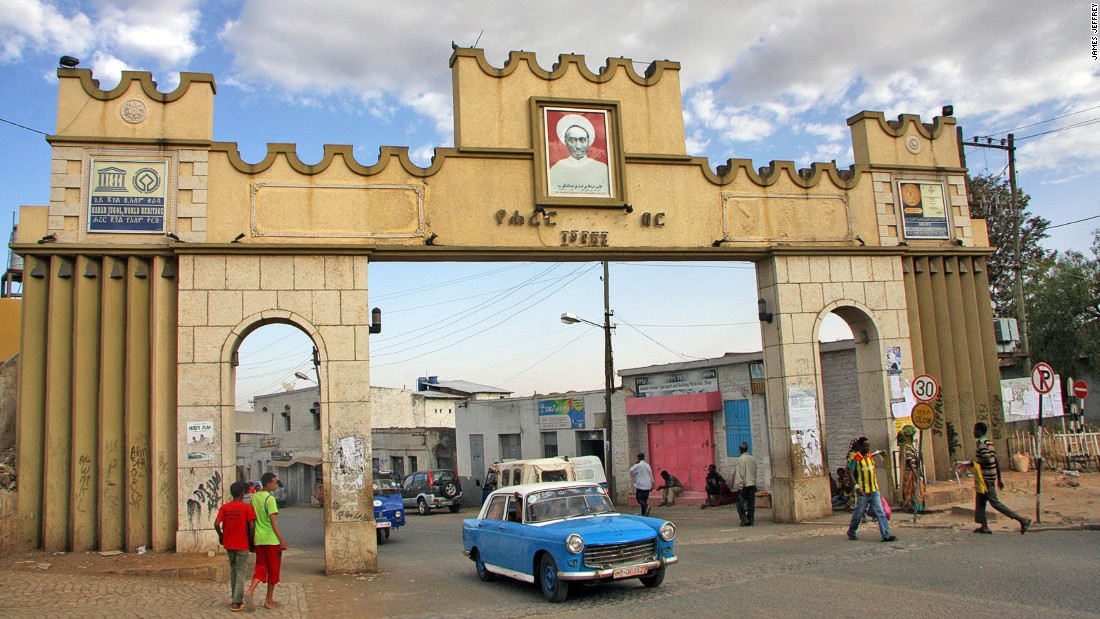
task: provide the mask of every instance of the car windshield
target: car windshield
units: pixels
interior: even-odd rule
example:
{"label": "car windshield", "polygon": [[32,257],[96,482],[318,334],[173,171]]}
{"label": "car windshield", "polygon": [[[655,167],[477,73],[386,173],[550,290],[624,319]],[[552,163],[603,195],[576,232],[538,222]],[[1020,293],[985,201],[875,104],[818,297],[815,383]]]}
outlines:
{"label": "car windshield", "polygon": [[614,512],[614,508],[601,487],[582,487],[578,488],[566,488],[529,493],[527,500],[527,522],[539,522]]}
{"label": "car windshield", "polygon": [[384,478],[380,479],[376,478],[373,481],[373,490],[375,495],[386,495],[400,492],[401,487],[395,480],[388,478]]}

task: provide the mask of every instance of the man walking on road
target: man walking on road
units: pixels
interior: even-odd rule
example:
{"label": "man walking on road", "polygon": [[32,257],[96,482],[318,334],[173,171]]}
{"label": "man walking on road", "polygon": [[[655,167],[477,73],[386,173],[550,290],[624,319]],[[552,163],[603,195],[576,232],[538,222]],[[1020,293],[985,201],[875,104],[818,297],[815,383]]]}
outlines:
{"label": "man walking on road", "polygon": [[740,455],[735,464],[734,485],[737,498],[737,509],[740,520],[740,526],[754,526],[756,487],[757,463],[754,457],[748,453],[749,447],[746,441],[739,444]]}
{"label": "man walking on road", "polygon": [[975,461],[981,469],[981,475],[976,480],[976,495],[975,522],[980,526],[973,531],[977,533],[988,534],[992,533],[988,526],[986,511],[987,504],[992,506],[1006,516],[1018,522],[1020,526],[1020,534],[1026,533],[1031,524],[1031,520],[1016,513],[1001,502],[996,491],[1004,488],[993,442],[987,437],[988,427],[984,422],[977,422],[974,427],[974,433],[976,440],[976,456]]}
{"label": "man walking on road", "polygon": [[641,516],[649,516],[650,507],[648,503],[649,496],[652,489],[654,480],[652,470],[650,466],[645,460],[645,453],[637,453],[637,462],[629,469],[629,473],[633,481],[636,492],[636,499],[641,509]]}
{"label": "man walking on road", "polygon": [[890,533],[889,524],[882,505],[881,497],[874,470],[874,457],[882,452],[869,453],[869,440],[865,437],[859,437],[853,443],[853,450],[848,457],[848,466],[852,473],[856,483],[857,502],[847,532],[848,539],[857,540],[856,531],[868,506],[878,523],[883,542],[892,542],[898,539]]}
{"label": "man walking on road", "polygon": [[246,606],[251,607],[254,593],[260,582],[267,582],[267,590],[264,608],[278,608],[282,605],[273,599],[274,588],[280,580],[281,561],[282,551],[287,550],[287,545],[277,523],[278,505],[272,493],[278,488],[278,479],[274,473],[268,472],[261,476],[262,490],[253,495],[251,503],[256,516],[256,524],[254,534],[254,546],[256,557],[256,563],[253,579],[246,593]]}

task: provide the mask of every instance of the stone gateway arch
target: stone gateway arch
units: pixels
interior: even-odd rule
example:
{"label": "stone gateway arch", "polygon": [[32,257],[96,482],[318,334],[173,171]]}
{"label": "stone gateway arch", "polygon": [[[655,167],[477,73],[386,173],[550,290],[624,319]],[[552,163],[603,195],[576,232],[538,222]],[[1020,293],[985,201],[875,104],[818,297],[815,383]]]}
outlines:
{"label": "stone gateway arch", "polygon": [[[530,53],[513,52],[502,69],[487,64],[482,50],[459,48],[451,56],[456,146],[438,149],[427,169],[410,162],[406,148],[385,147],[371,166],[355,160],[350,146],[327,146],[319,163],[303,163],[291,144],[271,144],[261,162],[244,162],[235,144],[215,141],[212,130],[216,84],[210,74],[184,73],[176,90],[162,94],[148,73],[126,72],[117,88],[103,92],[89,70],[59,68],[58,122],[52,145],[50,204],[22,207],[15,251],[26,259],[18,420],[18,534],[21,545],[51,550],[134,549],[205,551],[217,547],[211,521],[235,474],[232,416],[236,350],[247,333],[268,322],[292,323],[309,335],[318,351],[324,484],[326,567],[329,572],[373,570],[377,564],[370,484],[370,324],[368,271],[371,261],[529,260],[732,260],[755,262],[760,293],[775,519],[792,523],[830,513],[829,486],[822,455],[824,402],[817,341],[822,318],[834,311],[853,326],[863,430],[877,445],[889,444],[893,429],[891,402],[917,373],[933,373],[943,384],[926,456],[930,477],[946,478],[955,455],[948,435],[983,419],[1004,435],[985,261],[990,252],[984,220],[970,218],[954,117],[885,119],[879,112],[862,112],[849,119],[855,163],[849,170],[822,163],[803,170],[781,161],[756,170],[749,160],[733,159],[717,166],[686,154],[678,62],[658,61],[639,76],[627,59],[611,59],[595,74],[579,56],[563,55],[549,72]],[[551,166],[579,154],[596,174],[548,181]],[[557,126],[563,118],[584,130],[586,150],[566,149]],[[626,437],[614,439],[616,475],[626,479]],[[900,351],[900,366],[887,368],[885,350]],[[189,429],[209,428],[197,447]]]}

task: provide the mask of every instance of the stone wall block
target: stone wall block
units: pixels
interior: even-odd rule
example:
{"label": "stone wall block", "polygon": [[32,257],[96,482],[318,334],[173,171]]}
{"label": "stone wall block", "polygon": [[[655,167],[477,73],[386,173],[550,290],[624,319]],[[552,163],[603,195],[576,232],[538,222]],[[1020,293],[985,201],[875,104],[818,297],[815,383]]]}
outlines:
{"label": "stone wall block", "polygon": [[328,373],[326,380],[329,387],[329,395],[332,402],[354,402],[369,401],[370,395],[369,383],[365,380],[364,375],[369,371],[366,363],[355,361],[330,361],[326,366]]}
{"label": "stone wall block", "polygon": [[194,327],[179,327],[177,333],[177,363],[191,363],[194,359]]}
{"label": "stone wall block", "polygon": [[308,290],[324,288],[325,266],[324,256],[303,256],[299,255],[294,257],[294,288],[298,290]]}
{"label": "stone wall block", "polygon": [[324,285],[326,289],[343,290],[355,288],[354,258],[347,256],[324,256],[324,263],[325,274],[324,279]]}
{"label": "stone wall block", "polygon": [[821,283],[831,281],[830,272],[830,258],[822,256],[813,256],[808,258],[810,273],[810,281]]}
{"label": "stone wall block", "polygon": [[341,298],[339,290],[321,290],[312,292],[313,312],[312,322],[317,325],[337,325],[341,323]]}
{"label": "stone wall block", "polygon": [[179,313],[178,318],[180,326],[200,326],[208,324],[208,293],[204,290],[179,290],[178,303]]}
{"label": "stone wall block", "polygon": [[811,282],[809,259],[804,256],[793,256],[784,260],[787,264],[788,281],[794,283]]}
{"label": "stone wall block", "polygon": [[260,289],[260,256],[232,256],[227,259],[226,266],[226,288],[236,290],[243,290],[254,291]]}
{"label": "stone wall block", "polygon": [[204,406],[217,406],[220,402],[220,393],[218,387],[220,383],[220,365],[216,363],[192,363],[190,364],[180,364],[177,369],[178,381],[178,401]]}
{"label": "stone wall block", "polygon": [[194,285],[196,289],[217,290],[224,290],[226,286],[226,257],[219,255],[195,255],[194,260]]}
{"label": "stone wall block", "polygon": [[851,279],[855,281],[871,281],[873,277],[870,257],[864,256],[853,256],[851,259]]}
{"label": "stone wall block", "polygon": [[824,308],[823,293],[823,284],[811,283],[809,284],[803,284],[799,285],[801,301],[801,308],[803,312],[814,312],[819,311]]}
{"label": "stone wall block", "polygon": [[278,299],[278,293],[273,290],[244,290],[242,294],[242,312],[243,316],[251,316],[266,310],[277,307]]}
{"label": "stone wall block", "polygon": [[290,291],[280,290],[278,293],[278,305],[279,309],[287,310],[296,314],[311,322],[313,321],[312,299],[312,291]]}
{"label": "stone wall block", "polygon": [[370,325],[370,314],[369,301],[367,291],[363,290],[345,290],[340,292],[341,298],[341,323],[345,325]]}
{"label": "stone wall block", "polygon": [[889,307],[886,296],[886,284],[882,282],[868,282],[864,284],[864,288],[867,306],[879,310]]}
{"label": "stone wall block", "polygon": [[275,290],[291,288],[294,280],[294,261],[292,256],[262,256],[260,266],[261,288]]}
{"label": "stone wall block", "polygon": [[325,343],[329,361],[356,361],[356,333],[357,327],[349,326],[324,326],[319,329]]}
{"label": "stone wall block", "polygon": [[221,361],[222,351],[231,330],[222,325],[214,327],[194,327],[194,360],[198,363],[216,363]]}
{"label": "stone wall block", "polygon": [[243,319],[243,304],[242,292],[238,291],[214,290],[209,292],[208,325],[235,326]]}

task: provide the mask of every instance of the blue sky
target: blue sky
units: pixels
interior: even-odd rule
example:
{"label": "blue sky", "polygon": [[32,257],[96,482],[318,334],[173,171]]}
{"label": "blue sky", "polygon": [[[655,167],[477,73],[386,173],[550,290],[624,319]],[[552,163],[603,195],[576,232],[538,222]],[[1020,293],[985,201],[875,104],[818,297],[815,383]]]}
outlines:
{"label": "blue sky", "polygon": [[[216,76],[215,140],[237,142],[246,161],[260,160],[268,142],[293,142],[304,162],[319,161],[324,143],[353,144],[358,161],[370,165],[382,145],[409,146],[416,161],[427,163],[434,148],[452,145],[450,42],[483,48],[492,64],[502,66],[510,50],[534,51],[548,69],[562,52],[583,54],[594,71],[609,57],[626,56],[643,67],[656,58],[680,61],[688,153],[708,157],[713,167],[732,157],[751,157],[759,167],[770,160],[852,162],[846,118],[862,110],[919,114],[928,121],[950,102],[967,138],[1018,129],[1020,186],[1032,195],[1032,210],[1058,224],[1099,215],[1100,148],[1100,73],[1100,62],[1092,57],[1089,2],[811,2],[793,3],[724,1],[503,2],[239,1],[143,0],[88,2],[0,1],[0,166],[0,231],[6,240],[17,205],[48,203],[50,149],[41,135],[55,131],[57,57],[74,54],[110,89],[123,69],[151,71],[163,91],[174,90],[180,71],[210,72]],[[374,384],[411,385],[424,372],[503,386],[525,395],[535,391],[602,386],[602,340],[598,329],[560,324],[557,315],[567,310],[599,322],[602,292],[598,265],[429,264],[372,266],[372,299],[386,311],[385,331],[375,339]],[[621,322],[615,337],[617,367],[630,367],[758,347],[753,270],[745,265],[613,264],[612,303]],[[278,385],[295,370],[277,361],[298,358],[290,343],[256,337],[260,366],[245,392]],[[1085,250],[1100,219],[1053,229],[1048,248]],[[967,148],[970,170],[1001,173],[1007,163],[1002,152]],[[538,289],[556,291],[541,303],[519,301]],[[414,334],[439,344],[412,348]]]}

